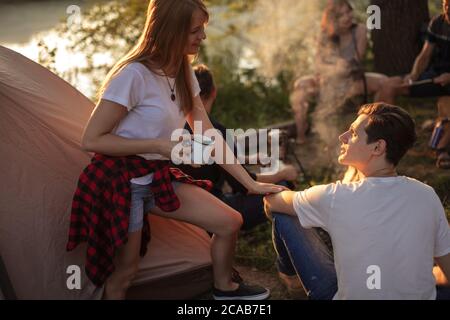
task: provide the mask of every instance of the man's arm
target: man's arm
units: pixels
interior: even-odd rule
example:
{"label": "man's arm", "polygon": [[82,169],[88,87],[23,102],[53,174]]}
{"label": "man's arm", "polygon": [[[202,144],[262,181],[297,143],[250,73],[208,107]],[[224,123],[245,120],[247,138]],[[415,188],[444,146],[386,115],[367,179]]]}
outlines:
{"label": "man's arm", "polygon": [[266,215],[270,220],[272,216],[272,212],[283,213],[288,215],[295,216],[296,214],[293,205],[293,200],[295,193],[294,191],[283,191],[283,192],[266,196],[264,198],[264,208]]}
{"label": "man's arm", "polygon": [[420,53],[417,57],[414,63],[413,68],[411,72],[407,77],[413,81],[417,80],[421,74],[425,71],[429,64],[432,56],[435,45],[435,44],[432,43],[428,41],[426,41]]}
{"label": "man's arm", "polygon": [[447,279],[447,285],[450,278],[450,253],[441,257],[436,257],[435,260],[438,265],[441,269]]}

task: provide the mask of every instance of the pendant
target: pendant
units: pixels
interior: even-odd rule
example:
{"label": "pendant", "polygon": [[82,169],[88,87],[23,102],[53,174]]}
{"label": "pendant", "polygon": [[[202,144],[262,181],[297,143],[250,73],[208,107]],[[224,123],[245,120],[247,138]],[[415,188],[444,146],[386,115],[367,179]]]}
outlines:
{"label": "pendant", "polygon": [[172,93],[171,96],[171,100],[174,101],[175,101],[176,98],[174,93]]}

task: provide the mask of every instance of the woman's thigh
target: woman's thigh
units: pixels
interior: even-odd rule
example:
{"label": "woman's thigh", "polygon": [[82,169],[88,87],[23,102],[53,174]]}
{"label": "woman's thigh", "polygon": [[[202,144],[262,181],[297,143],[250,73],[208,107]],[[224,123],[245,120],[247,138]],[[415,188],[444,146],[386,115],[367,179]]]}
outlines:
{"label": "woman's thigh", "polygon": [[294,84],[290,99],[291,99],[291,103],[295,108],[296,104],[297,104],[314,97],[318,93],[319,87],[319,82],[316,76],[306,76],[296,80]]}
{"label": "woman's thigh", "polygon": [[233,233],[241,228],[242,222],[242,218],[239,212],[230,207],[202,188],[192,185],[180,183],[174,190],[181,204],[177,210],[170,212],[166,212],[157,207],[151,208],[151,213],[161,216],[187,222],[198,226],[210,232],[221,235],[228,235]]}
{"label": "woman's thigh", "polygon": [[[368,94],[372,94],[377,92],[381,89],[383,85],[389,78],[383,74],[375,73],[367,72],[369,73],[365,73],[365,76]],[[365,89],[363,80],[360,80],[355,83],[353,90],[353,95],[357,95],[364,94]]]}

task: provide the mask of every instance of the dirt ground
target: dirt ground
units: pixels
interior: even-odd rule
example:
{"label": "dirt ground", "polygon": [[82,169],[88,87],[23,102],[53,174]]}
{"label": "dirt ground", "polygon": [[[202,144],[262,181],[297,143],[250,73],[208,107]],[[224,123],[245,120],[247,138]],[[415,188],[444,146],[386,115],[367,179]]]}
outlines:
{"label": "dirt ground", "polygon": [[303,300],[307,299],[306,294],[303,296],[291,297],[284,286],[275,273],[271,272],[261,271],[255,268],[244,266],[237,266],[236,268],[240,274],[247,282],[260,285],[270,289],[271,293],[271,300],[295,300],[299,299]]}

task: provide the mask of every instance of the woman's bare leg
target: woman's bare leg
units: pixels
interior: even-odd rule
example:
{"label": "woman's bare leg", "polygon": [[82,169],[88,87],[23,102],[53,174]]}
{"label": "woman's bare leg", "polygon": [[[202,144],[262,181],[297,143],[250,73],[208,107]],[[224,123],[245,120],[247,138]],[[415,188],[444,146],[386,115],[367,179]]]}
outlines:
{"label": "woman's bare leg", "polygon": [[211,245],[211,252],[214,274],[214,284],[217,289],[225,291],[237,290],[238,284],[234,283],[231,278],[233,261],[237,236],[243,222],[240,213],[228,206],[206,191],[196,186],[185,184],[179,184],[176,189],[176,193],[181,203],[180,208],[172,212],[166,212],[156,207],[150,213],[165,217],[183,221],[193,224],[213,233]]}
{"label": "woman's bare leg", "polygon": [[[395,104],[395,98],[400,95],[406,95],[410,92],[408,88],[402,86],[403,82],[402,77],[388,77],[382,74],[369,72],[365,74],[368,94],[374,94],[374,102],[384,102],[390,104]],[[364,84],[362,81],[358,81],[353,89],[352,95],[364,94]]]}
{"label": "woman's bare leg", "polygon": [[369,86],[369,90],[375,94],[375,101],[382,101],[391,104],[395,104],[395,100],[397,96],[409,94],[409,88],[403,85],[403,79],[400,77],[389,77],[383,76],[383,78],[369,77]]}
{"label": "woman's bare leg", "polygon": [[291,105],[293,111],[296,124],[297,132],[297,143],[306,143],[306,132],[308,127],[307,118],[310,100],[317,94],[317,89],[318,83],[314,77],[304,77],[299,79],[295,82],[293,90],[290,97]]}
{"label": "woman's bare leg", "polygon": [[121,299],[119,300],[125,299],[125,294],[138,270],[138,266],[140,259],[140,250],[142,229],[128,234],[128,242],[123,247],[119,249],[114,262],[115,266],[115,270],[107,280],[105,284],[103,299],[109,300],[113,299],[116,300]]}

